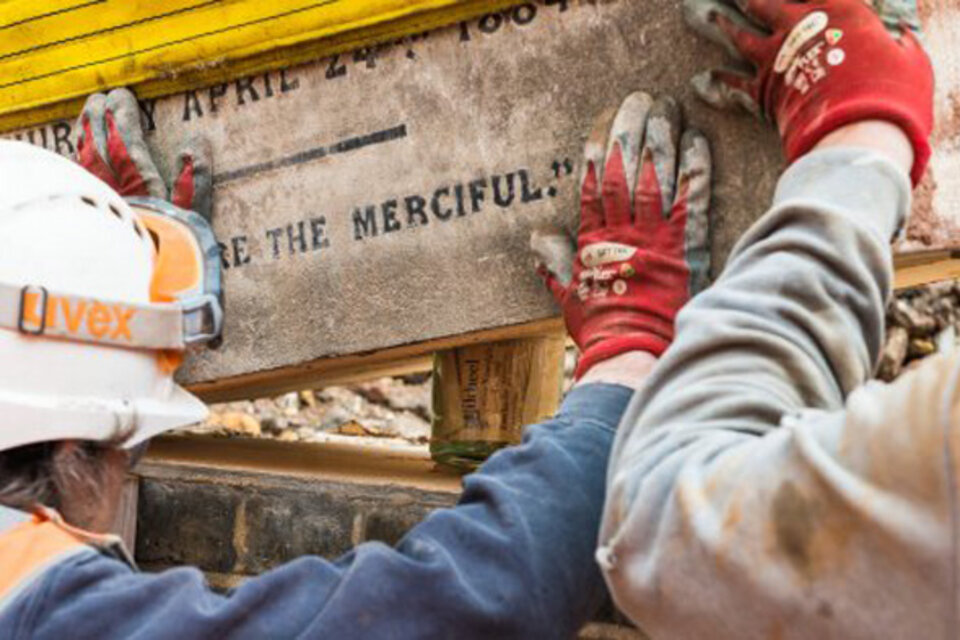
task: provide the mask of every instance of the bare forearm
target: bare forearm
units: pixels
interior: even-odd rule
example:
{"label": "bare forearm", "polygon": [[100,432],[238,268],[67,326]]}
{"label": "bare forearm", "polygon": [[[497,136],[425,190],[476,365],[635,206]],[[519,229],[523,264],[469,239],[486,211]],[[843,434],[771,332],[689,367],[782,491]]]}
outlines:
{"label": "bare forearm", "polygon": [[881,154],[903,169],[905,173],[909,173],[914,163],[914,150],[907,135],[897,126],[889,122],[877,120],[868,120],[840,128],[825,137],[817,146],[815,150],[834,148],[854,148],[871,150]]}
{"label": "bare forearm", "polygon": [[635,351],[626,353],[601,362],[589,369],[577,383],[577,387],[592,384],[610,384],[623,386],[636,391],[640,390],[654,368],[658,359],[654,356],[646,352]]}

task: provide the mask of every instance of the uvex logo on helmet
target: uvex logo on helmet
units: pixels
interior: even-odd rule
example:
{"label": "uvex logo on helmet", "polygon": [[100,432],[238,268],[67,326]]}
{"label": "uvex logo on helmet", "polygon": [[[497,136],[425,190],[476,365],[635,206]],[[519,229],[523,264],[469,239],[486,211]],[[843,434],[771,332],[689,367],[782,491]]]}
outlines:
{"label": "uvex logo on helmet", "polygon": [[69,336],[132,342],[133,338],[130,328],[130,323],[137,310],[123,305],[73,299],[37,292],[24,292],[21,323],[26,332],[61,334]]}

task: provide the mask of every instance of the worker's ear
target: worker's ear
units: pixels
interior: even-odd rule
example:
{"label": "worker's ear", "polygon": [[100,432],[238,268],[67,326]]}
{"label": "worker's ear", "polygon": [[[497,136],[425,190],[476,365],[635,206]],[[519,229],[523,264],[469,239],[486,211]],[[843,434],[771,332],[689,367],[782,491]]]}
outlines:
{"label": "worker's ear", "polygon": [[58,497],[56,507],[68,524],[97,533],[107,533],[111,527],[128,470],[128,453],[118,446],[73,440],[66,440],[57,443],[53,456],[53,467],[52,474]]}
{"label": "worker's ear", "polygon": [[75,482],[67,483],[72,487],[76,485],[86,485],[96,488],[102,478],[97,477],[109,467],[118,466],[125,470],[130,455],[118,445],[97,443],[75,440],[65,440],[57,443],[53,454],[53,463],[59,475],[66,479],[71,479]]}

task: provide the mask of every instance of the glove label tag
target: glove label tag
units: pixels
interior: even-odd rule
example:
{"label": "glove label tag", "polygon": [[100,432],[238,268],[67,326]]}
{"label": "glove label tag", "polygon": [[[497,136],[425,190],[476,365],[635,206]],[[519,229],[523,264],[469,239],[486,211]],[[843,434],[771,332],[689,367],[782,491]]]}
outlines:
{"label": "glove label tag", "polygon": [[812,13],[799,22],[786,39],[776,59],[774,67],[775,73],[781,74],[787,71],[802,48],[828,26],[829,16],[824,11],[817,11]]}
{"label": "glove label tag", "polygon": [[581,260],[584,266],[588,268],[593,268],[602,265],[626,261],[633,257],[637,251],[636,247],[618,243],[604,242],[587,245],[581,252]]}

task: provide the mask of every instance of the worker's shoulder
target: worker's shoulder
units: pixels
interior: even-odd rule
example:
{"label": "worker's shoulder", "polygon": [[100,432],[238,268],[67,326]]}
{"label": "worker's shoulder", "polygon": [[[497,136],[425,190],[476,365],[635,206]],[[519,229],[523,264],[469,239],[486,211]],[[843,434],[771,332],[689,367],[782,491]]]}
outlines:
{"label": "worker's shoulder", "polygon": [[[0,506],[0,628],[2,637],[103,637],[100,626],[107,619],[117,620],[117,611],[126,611],[131,621],[139,615],[140,605],[169,592],[205,593],[207,589],[203,576],[195,568],[170,571],[156,576],[139,573],[119,539],[115,536],[92,533],[70,526],[55,512],[44,508],[32,514]],[[94,634],[76,634],[84,629]]]}
{"label": "worker's shoulder", "polygon": [[61,574],[65,569],[101,559],[107,565],[132,571],[133,562],[118,537],[91,533],[71,526],[55,511],[41,507],[33,514],[6,507],[0,507],[0,613],[19,601],[27,600],[53,577]]}
{"label": "worker's shoulder", "polygon": [[0,609],[0,629],[14,629],[13,637],[35,638],[72,637],[94,638],[125,637],[124,628],[142,628],[144,619],[158,612],[151,604],[161,605],[172,600],[192,601],[195,605],[213,595],[201,572],[194,568],[172,569],[159,574],[143,573],[108,553],[88,545],[82,545],[76,553],[57,562],[46,569]]}
{"label": "worker's shoulder", "polygon": [[15,603],[29,598],[31,592],[60,566],[83,557],[92,557],[98,555],[95,549],[76,536],[51,521],[19,511],[3,507],[0,511],[0,614]]}
{"label": "worker's shoulder", "polygon": [[106,576],[113,572],[132,572],[130,568],[121,562],[102,553],[87,544],[55,535],[46,535],[43,540],[33,536],[33,549],[24,552],[0,541],[0,629],[14,630],[11,637],[32,637],[34,621],[62,591],[77,593],[79,584],[90,584],[90,568]]}

